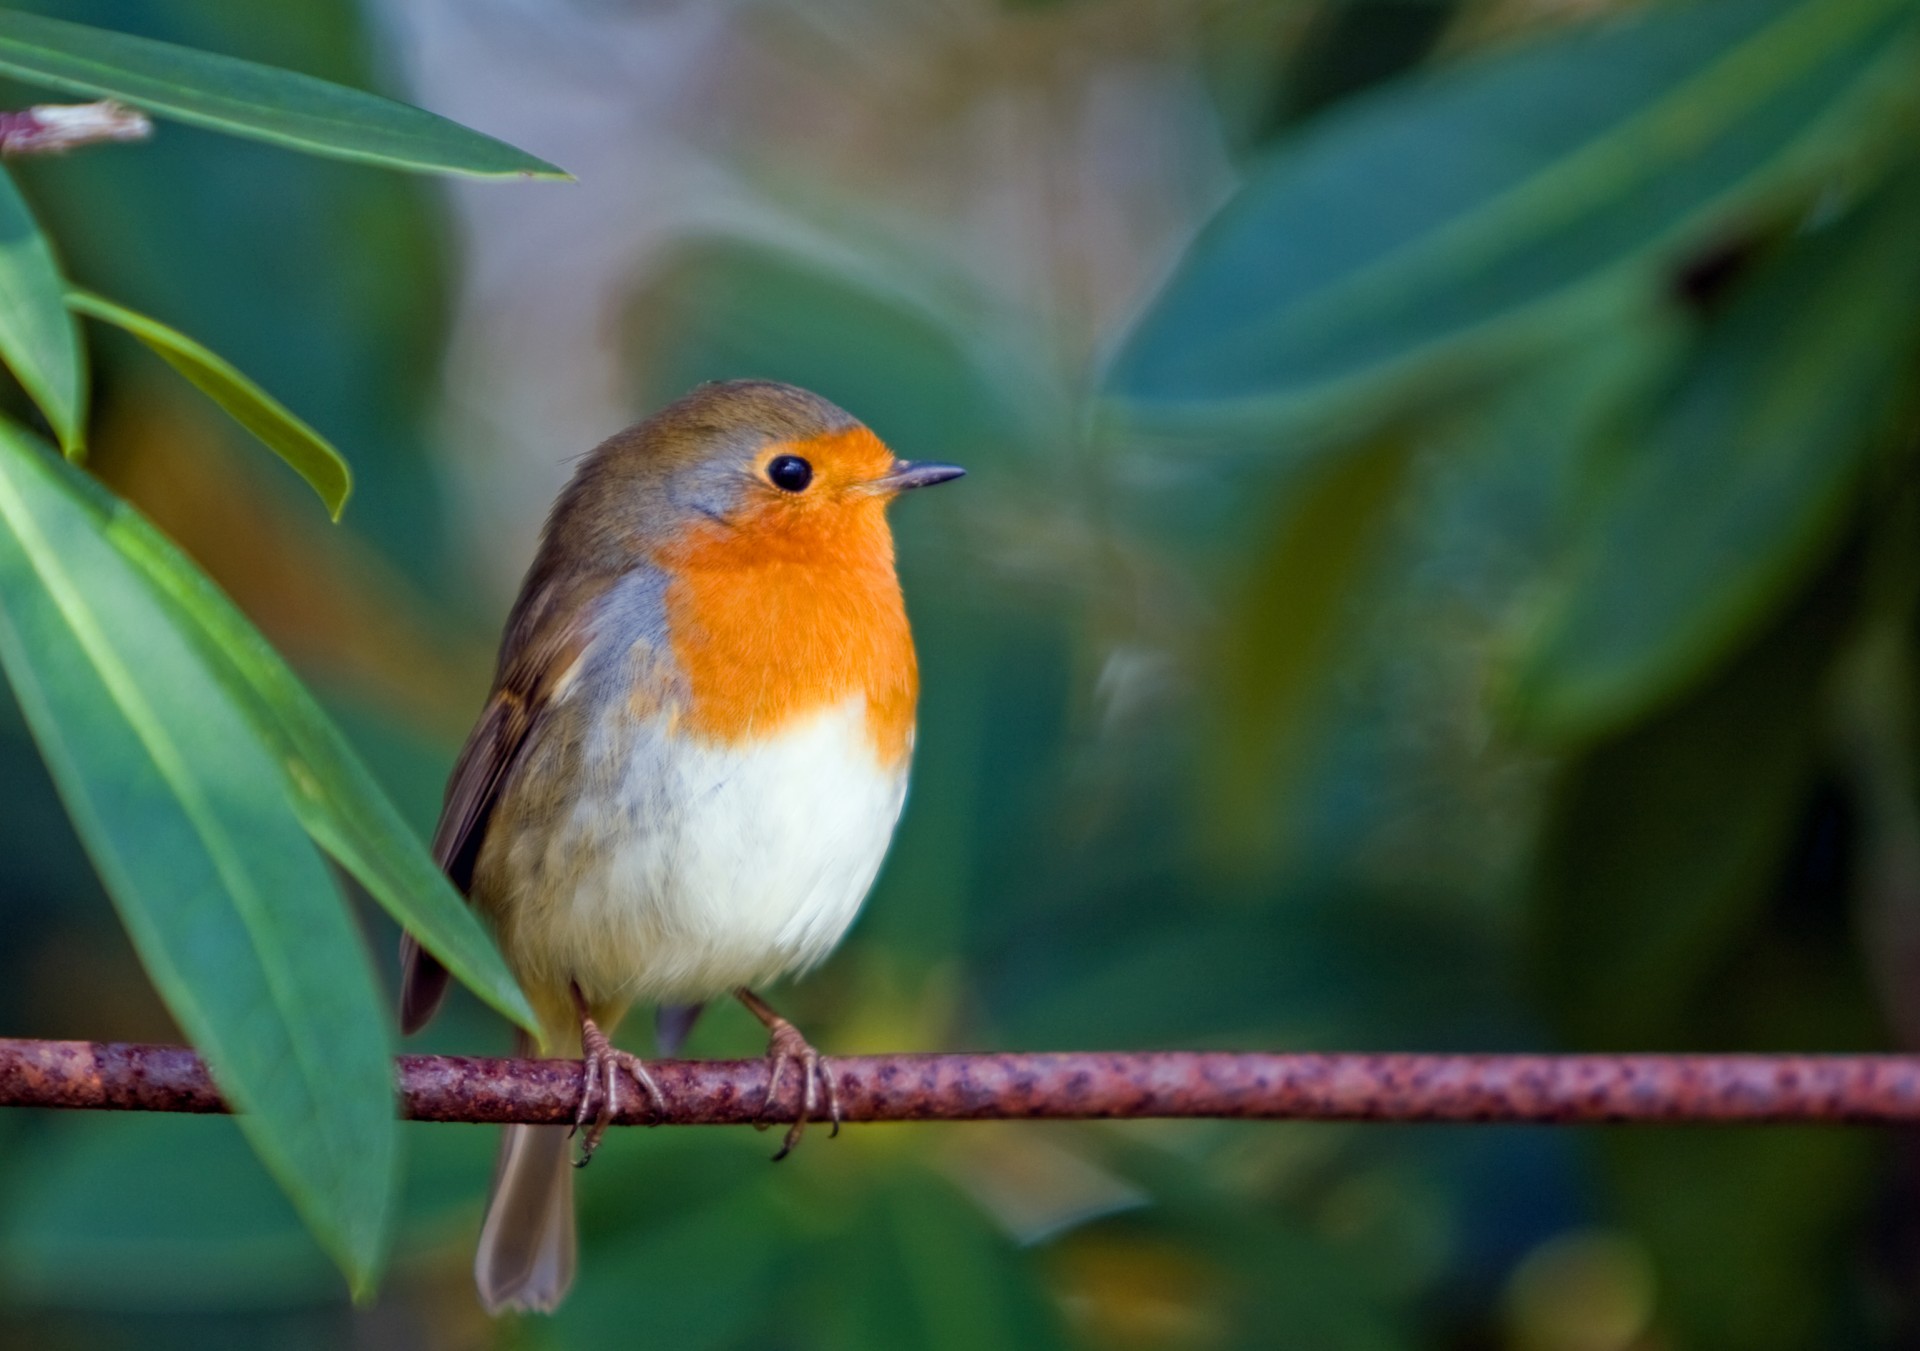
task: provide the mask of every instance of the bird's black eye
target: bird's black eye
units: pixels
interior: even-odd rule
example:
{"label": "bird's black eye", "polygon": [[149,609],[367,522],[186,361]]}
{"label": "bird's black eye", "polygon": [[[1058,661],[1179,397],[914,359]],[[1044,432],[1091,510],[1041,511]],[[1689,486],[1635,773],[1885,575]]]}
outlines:
{"label": "bird's black eye", "polygon": [[793,455],[780,455],[770,461],[766,470],[769,481],[782,490],[793,493],[802,492],[810,483],[813,476],[813,468],[807,460]]}

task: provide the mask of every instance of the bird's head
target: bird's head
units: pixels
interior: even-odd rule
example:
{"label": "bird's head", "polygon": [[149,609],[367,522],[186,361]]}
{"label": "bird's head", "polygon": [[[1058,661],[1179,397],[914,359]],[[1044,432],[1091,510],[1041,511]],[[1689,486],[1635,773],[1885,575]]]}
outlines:
{"label": "bird's head", "polygon": [[603,546],[670,566],[754,566],[777,562],[814,562],[826,566],[892,566],[891,541],[884,515],[886,504],[904,491],[948,481],[964,473],[954,465],[899,460],[871,430],[834,404],[797,387],[765,381],[728,381],[704,385],[646,421],[614,437],[593,452],[556,510],[553,529],[572,539],[554,541],[573,548]]}

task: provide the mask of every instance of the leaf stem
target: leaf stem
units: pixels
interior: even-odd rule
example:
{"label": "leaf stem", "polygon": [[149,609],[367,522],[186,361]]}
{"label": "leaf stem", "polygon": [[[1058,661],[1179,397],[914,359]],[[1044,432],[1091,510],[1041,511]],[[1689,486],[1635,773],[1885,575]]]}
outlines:
{"label": "leaf stem", "polygon": [[108,99],[84,104],[38,105],[22,110],[0,111],[0,157],[58,154],[87,145],[145,140],[152,134],[153,124],[145,114]]}

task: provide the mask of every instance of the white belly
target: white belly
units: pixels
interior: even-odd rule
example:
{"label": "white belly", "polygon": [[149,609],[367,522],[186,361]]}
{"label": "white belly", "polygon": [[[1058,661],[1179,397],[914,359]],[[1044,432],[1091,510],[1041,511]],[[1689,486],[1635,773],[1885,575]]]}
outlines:
{"label": "white belly", "polygon": [[575,801],[547,837],[543,851],[510,850],[514,888],[543,914],[542,923],[515,926],[517,955],[544,976],[568,975],[594,1003],[696,1001],[812,966],[827,955],[850,926],[879,869],[905,798],[905,765],[892,772],[879,765],[866,730],[863,697],[801,720],[749,749],[703,745],[653,726],[623,745],[588,746],[584,778],[625,810]]}

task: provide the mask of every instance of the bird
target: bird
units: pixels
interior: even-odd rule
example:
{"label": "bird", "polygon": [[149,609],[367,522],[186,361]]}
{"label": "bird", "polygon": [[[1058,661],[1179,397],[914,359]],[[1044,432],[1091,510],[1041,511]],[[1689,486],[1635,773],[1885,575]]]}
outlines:
{"label": "bird", "polygon": [[[846,934],[878,873],[904,804],[916,723],[919,674],[886,509],[899,494],[962,476],[957,465],[901,460],[866,426],[826,398],[781,382],[736,379],[705,384],[587,453],[554,504],[505,630],[491,692],[451,775],[432,849],[437,862],[487,922],[536,1015],[547,1054],[582,1060],[582,1165],[618,1110],[624,1076],[662,1112],[665,1100],[642,1060],[608,1040],[632,1004],[654,1004],[666,1055],[705,1002],[731,993],[767,1027],[770,1074],[763,1116],[790,1070],[799,1077],[802,1103],[776,1158],[785,1157],[822,1109],[837,1133],[841,1115],[832,1071],[796,1028],[761,999],[756,987],[817,966]],[[568,1127],[508,1125],[475,1257],[475,1283],[487,1311],[552,1311],[568,1291],[577,1264]],[[402,938],[401,1028],[410,1035],[428,1022],[446,994],[449,973],[408,935]]]}

